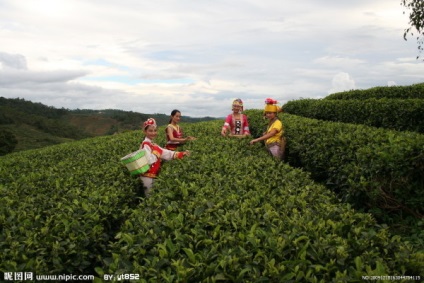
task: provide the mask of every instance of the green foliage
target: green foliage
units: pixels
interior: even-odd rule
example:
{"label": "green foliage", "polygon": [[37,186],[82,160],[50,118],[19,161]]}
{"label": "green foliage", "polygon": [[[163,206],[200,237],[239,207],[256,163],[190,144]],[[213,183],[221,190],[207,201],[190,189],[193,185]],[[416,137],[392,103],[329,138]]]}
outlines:
{"label": "green foliage", "polygon": [[119,122],[120,127],[124,129],[139,129],[141,123],[151,117],[156,119],[158,125],[163,125],[168,124],[168,116],[162,114],[158,114],[152,115],[148,114],[144,114],[131,111],[126,111],[115,109],[96,110],[84,109],[79,109],[75,110],[70,110],[69,113],[71,115],[80,115],[78,116],[84,115],[88,117],[94,116],[100,118],[110,118]]}
{"label": "green foliage", "polygon": [[[158,126],[166,125],[169,124],[170,115],[156,113],[154,114],[146,114],[130,111],[126,111],[115,109],[96,110],[82,109],[75,110],[69,110],[69,113],[73,114],[82,115],[94,115],[98,116],[111,118],[120,122],[121,129],[122,128],[135,130],[140,128],[140,124],[149,118],[154,118]],[[212,121],[218,119],[213,117],[206,117],[196,118],[187,116],[183,116],[182,121],[186,123],[193,123],[205,121]]]}
{"label": "green foliage", "polygon": [[[89,139],[40,149],[9,154],[0,160],[0,272],[29,271],[41,274],[97,274],[99,283],[104,274],[139,274],[140,282],[256,282],[260,281],[347,282],[361,281],[362,275],[424,275],[422,256],[399,237],[392,237],[385,226],[378,225],[370,215],[356,212],[347,204],[340,203],[332,192],[312,181],[308,173],[273,160],[259,143],[249,147],[247,139],[224,138],[219,135],[223,121],[208,122],[182,125],[187,134],[197,136],[197,140],[183,146],[193,153],[187,158],[165,162],[150,197],[146,199],[140,198],[141,184],[118,162],[121,157],[137,149],[142,137],[139,131]],[[163,144],[164,134],[156,142]]]}
{"label": "green foliage", "polygon": [[7,99],[0,96],[0,122],[2,130],[10,131],[15,138],[17,143],[13,151],[17,151],[42,147],[72,140],[76,140],[86,138],[90,136],[90,134],[83,132],[76,127],[63,120],[64,115],[68,112],[64,109],[56,109],[52,107],[48,107],[40,103],[35,103],[21,99]]}
{"label": "green foliage", "polygon": [[378,99],[382,98],[401,99],[424,99],[424,82],[419,84],[415,84],[408,86],[398,86],[384,87],[380,86],[367,89],[363,90],[353,90],[335,93],[329,95],[324,98],[326,100],[344,100],[349,99],[360,100],[364,100],[373,98]]}
{"label": "green foliage", "polygon": [[[161,114],[144,114],[135,112],[112,109],[100,110],[70,110],[62,108],[58,109],[44,105],[40,103],[35,103],[21,99],[8,99],[0,96],[0,123],[16,137],[18,142],[15,151],[18,151],[43,147],[69,141],[82,139],[95,136],[110,135],[130,130],[140,129],[141,123],[150,117],[154,117],[159,125],[164,125],[169,123],[169,115]],[[216,120],[216,118],[206,117],[199,118],[183,117],[183,122],[194,123],[194,122]],[[31,136],[29,141],[27,136]]]}
{"label": "green foliage", "polygon": [[96,269],[99,274],[137,273],[144,279],[140,282],[256,282],[260,281],[273,282],[292,281],[314,282],[359,281],[362,275],[401,273],[407,270],[416,274],[424,267],[416,262],[415,256],[399,237],[391,238],[386,228],[378,226],[368,214],[357,213],[348,205],[339,203],[335,196],[323,187],[312,182],[306,173],[273,160],[260,145],[248,146],[248,140],[219,137],[220,122],[211,127],[212,123],[200,123],[189,127],[199,139],[186,147],[192,151],[191,157],[180,161],[166,162],[151,196],[134,209],[117,234],[117,241],[111,245],[111,256],[104,259],[105,265]]}
{"label": "green foliage", "polygon": [[354,100],[350,99],[346,100],[329,100],[305,99],[289,101],[283,106],[286,113],[297,115],[310,118],[339,122],[362,124],[370,126],[379,127],[402,131],[414,131],[424,133],[424,99],[389,99],[380,99]]}
{"label": "green foliage", "polygon": [[13,123],[13,120],[10,118],[2,111],[1,113],[0,111],[0,125],[5,125]]}
{"label": "green foliage", "polygon": [[3,155],[7,154],[13,151],[16,146],[17,142],[17,140],[15,136],[9,131],[3,128],[0,128],[0,156]]}
{"label": "green foliage", "polygon": [[[399,216],[403,222],[408,223],[407,214],[420,218],[424,214],[419,204],[424,186],[423,166],[423,136],[405,132],[404,133],[351,125],[345,123],[354,123],[405,131],[424,132],[424,95],[424,83],[410,86],[394,87],[378,87],[365,90],[354,90],[330,95],[321,100],[305,99],[288,102],[284,108],[287,113],[313,118],[343,123],[325,123],[300,118],[292,125],[297,129],[292,133],[293,141],[288,141],[299,147],[295,150],[293,145],[287,150],[292,152],[291,162],[310,170],[316,180],[322,181],[342,195],[343,199],[353,201],[357,206],[372,212],[381,220],[397,222]],[[415,236],[421,233],[410,231]],[[287,122],[290,124],[293,118],[288,118]],[[399,230],[405,229],[400,226]]]}
{"label": "green foliage", "polygon": [[128,179],[126,173],[121,167],[117,166],[117,156],[129,150],[128,145],[110,136],[109,139],[99,138],[78,143],[71,143],[34,150],[10,154],[0,160],[0,196],[2,204],[0,208],[0,248],[2,252],[0,256],[0,268],[1,272],[12,271],[30,271],[43,274],[57,274],[62,273],[93,274],[92,266],[99,261],[108,243],[113,237],[115,231],[137,194],[133,180]]}
{"label": "green foliage", "polygon": [[[407,35],[416,36],[417,43],[419,52],[423,52],[424,48],[424,6],[423,1],[419,0],[402,0],[401,3],[403,6],[411,10],[409,14],[409,22],[410,26],[404,32],[404,39],[406,40]],[[417,58],[418,60],[419,56],[418,54]]]}
{"label": "green foliage", "polygon": [[56,119],[61,117],[66,114],[67,114],[67,110],[63,108],[59,109],[52,107],[47,106],[39,103],[28,101],[24,99],[18,98],[12,99],[0,97],[0,104],[2,108],[11,109],[15,109],[24,114],[29,114],[38,116],[42,116],[46,118],[54,118]]}
{"label": "green foliage", "polygon": [[43,116],[35,114],[30,114],[25,111],[21,111],[16,109],[4,107],[2,106],[0,110],[8,117],[9,123],[6,124],[12,124],[16,127],[20,127],[22,125],[29,125],[39,130],[48,134],[54,135],[58,137],[66,138],[79,139],[85,138],[90,136],[88,134],[81,131],[76,127],[62,120],[54,118],[50,118]]}
{"label": "green foliage", "polygon": [[[420,217],[424,214],[422,204],[424,200],[423,195],[424,173],[424,135],[408,132],[400,132],[344,123],[329,122],[306,118],[284,113],[283,118],[287,140],[288,160],[292,165],[302,167],[311,173],[315,180],[322,182],[335,191],[344,199],[354,203],[356,207],[378,212],[378,209],[383,209],[383,213],[394,212],[411,214]],[[261,127],[259,120],[251,119],[251,123],[259,123],[252,126]],[[261,112],[257,111],[256,115],[260,118]],[[256,112],[250,112],[252,117]]]}

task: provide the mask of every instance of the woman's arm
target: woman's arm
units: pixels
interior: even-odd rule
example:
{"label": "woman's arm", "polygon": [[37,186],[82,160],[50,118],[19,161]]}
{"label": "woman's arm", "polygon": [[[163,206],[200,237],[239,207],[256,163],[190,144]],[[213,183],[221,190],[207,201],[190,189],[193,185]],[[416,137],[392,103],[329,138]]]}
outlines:
{"label": "woman's arm", "polygon": [[247,116],[243,114],[244,126],[244,135],[249,136],[250,134],[250,132],[248,120]]}
{"label": "woman's arm", "polygon": [[270,132],[266,133],[262,136],[258,138],[254,139],[251,141],[250,142],[251,145],[255,143],[263,140],[267,140],[269,138],[273,136],[277,133],[278,133],[278,130],[276,129],[272,129]]}
{"label": "woman's arm", "polygon": [[228,129],[231,129],[232,118],[232,114],[231,114],[227,116],[224,122],[224,124],[221,130],[221,135],[224,136],[225,136]]}
{"label": "woman's arm", "polygon": [[161,147],[162,151],[161,159],[169,161],[169,160],[176,159],[180,159],[184,157],[185,156],[189,156],[190,154],[190,152],[188,151],[179,152],[165,149]]}

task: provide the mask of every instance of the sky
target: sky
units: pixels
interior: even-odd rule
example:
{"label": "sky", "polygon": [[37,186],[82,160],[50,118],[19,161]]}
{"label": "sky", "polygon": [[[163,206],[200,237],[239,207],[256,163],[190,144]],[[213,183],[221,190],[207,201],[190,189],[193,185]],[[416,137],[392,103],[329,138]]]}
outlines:
{"label": "sky", "polygon": [[201,117],[223,117],[231,113],[233,99],[242,98],[245,109],[262,109],[266,98],[273,98],[282,105],[288,101],[304,98],[322,98],[332,93],[356,89],[366,89],[378,86],[409,85],[424,82],[424,60],[415,58],[419,55],[415,38],[408,36],[406,42],[403,37],[404,30],[409,27],[408,10],[402,6],[400,0],[330,0],[308,0],[298,1],[276,0],[119,0],[0,0],[0,96],[8,98],[21,98],[59,108],[74,109],[116,109],[145,113],[170,114],[173,109],[181,110],[182,116]]}

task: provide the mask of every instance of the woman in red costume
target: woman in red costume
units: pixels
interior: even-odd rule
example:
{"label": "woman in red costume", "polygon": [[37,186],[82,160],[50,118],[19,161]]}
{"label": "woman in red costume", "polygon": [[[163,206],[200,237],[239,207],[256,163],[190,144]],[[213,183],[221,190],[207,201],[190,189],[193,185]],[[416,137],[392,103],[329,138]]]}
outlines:
{"label": "woman in red costume", "polygon": [[181,119],[181,113],[180,111],[175,109],[171,113],[171,117],[168,125],[165,130],[166,132],[166,136],[167,142],[165,146],[166,149],[172,150],[176,150],[178,146],[182,145],[186,142],[189,141],[194,140],[197,138],[190,136],[189,136],[185,138],[183,136],[183,132],[182,128],[178,125]]}
{"label": "woman in red costume", "polygon": [[140,175],[140,178],[145,188],[144,192],[145,196],[149,196],[153,185],[154,180],[157,176],[160,170],[161,164],[161,160],[181,159],[185,156],[189,156],[190,152],[188,151],[178,152],[165,149],[161,147],[152,141],[157,137],[157,126],[155,121],[152,117],[143,123],[143,129],[145,136],[145,138],[141,144],[139,149],[145,149],[147,158],[150,165],[150,169],[146,172]]}
{"label": "woman in red costume", "polygon": [[221,136],[226,136],[228,129],[230,132],[229,136],[238,137],[245,137],[250,135],[248,120],[247,116],[244,114],[242,114],[243,108],[243,104],[242,100],[238,98],[233,101],[232,105],[232,109],[233,113],[228,115],[225,121],[221,131]]}

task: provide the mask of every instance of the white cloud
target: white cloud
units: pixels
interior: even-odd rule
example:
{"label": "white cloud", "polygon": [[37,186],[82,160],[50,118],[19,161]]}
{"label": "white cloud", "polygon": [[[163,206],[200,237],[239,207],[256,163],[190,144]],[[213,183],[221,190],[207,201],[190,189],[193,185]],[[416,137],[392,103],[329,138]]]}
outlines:
{"label": "white cloud", "polygon": [[395,82],[400,86],[424,81],[424,65],[415,59],[417,53],[416,42],[403,40],[403,32],[409,22],[399,3],[383,0],[333,1],[323,0],[289,1],[261,0],[233,1],[215,0],[195,1],[181,0],[147,1],[125,0],[120,1],[102,0],[40,0],[33,3],[6,0],[1,2],[0,17],[0,95],[7,97],[20,97],[58,107],[103,109],[112,108],[149,113],[167,113],[178,107],[187,116],[223,116],[229,113],[232,99],[240,97],[248,108],[262,108],[265,97],[272,97],[282,102],[301,97],[323,97],[330,92],[359,88],[363,89]]}
{"label": "white cloud", "polygon": [[314,63],[321,66],[339,69],[342,68],[355,68],[360,66],[360,65],[365,63],[365,61],[360,59],[336,56],[325,56],[317,59],[313,61],[315,62]]}
{"label": "white cloud", "polygon": [[332,83],[332,87],[329,92],[329,94],[339,92],[355,89],[355,81],[350,77],[351,76],[347,73],[342,72],[337,74],[333,77]]}

